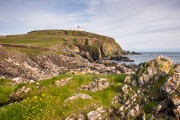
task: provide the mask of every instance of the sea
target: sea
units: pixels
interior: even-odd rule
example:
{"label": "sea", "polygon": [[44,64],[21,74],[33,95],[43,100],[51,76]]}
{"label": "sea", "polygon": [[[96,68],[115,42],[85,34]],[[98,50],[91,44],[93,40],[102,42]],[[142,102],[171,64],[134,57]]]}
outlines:
{"label": "sea", "polygon": [[133,62],[120,62],[118,63],[133,64],[137,64],[137,65],[141,63],[146,62],[155,58],[160,55],[163,56],[165,56],[171,59],[176,63],[174,64],[180,64],[180,52],[138,52],[142,54],[140,55],[125,55],[128,57],[133,60],[135,61]]}

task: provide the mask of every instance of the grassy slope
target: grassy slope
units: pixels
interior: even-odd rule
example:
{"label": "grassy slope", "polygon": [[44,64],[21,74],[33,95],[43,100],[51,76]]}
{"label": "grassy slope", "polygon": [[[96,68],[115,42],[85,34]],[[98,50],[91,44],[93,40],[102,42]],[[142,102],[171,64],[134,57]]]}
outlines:
{"label": "grassy slope", "polygon": [[[0,37],[0,43],[5,43],[17,45],[34,46],[39,47],[46,48],[57,45],[62,45],[64,42],[63,38],[70,38],[73,36],[66,36],[54,35],[50,35],[39,33],[34,33],[32,34],[16,35],[12,35],[4,37]],[[43,50],[31,49],[25,48],[5,47],[14,51],[18,51],[26,53],[29,55],[36,55],[42,52],[43,52]]]}
{"label": "grassy slope", "polygon": [[[26,34],[28,35],[23,35],[9,36],[2,38],[0,38],[0,43],[3,43],[22,45],[28,46],[29,45],[38,47],[47,48],[51,46],[58,45],[56,44],[60,45],[64,43],[63,38],[63,36],[51,35],[52,36],[46,35],[40,35],[38,36],[34,35],[30,35]],[[43,52],[43,50],[33,49],[24,48],[10,47],[6,47],[6,48],[14,51],[18,51],[23,52],[29,55],[36,55],[42,52]]]}
{"label": "grassy slope", "polygon": [[[9,120],[9,119],[13,120],[36,119],[42,120],[43,119],[49,119],[47,120],[56,119],[63,119],[67,117],[68,115],[72,115],[74,113],[79,113],[84,112],[86,113],[97,108],[98,107],[103,106],[107,108],[111,105],[111,102],[113,98],[113,96],[121,91],[121,87],[117,85],[121,82],[123,85],[123,81],[125,77],[125,75],[92,75],[88,74],[84,75],[78,75],[64,74],[66,75],[61,75],[53,78],[51,79],[40,81],[38,85],[37,83],[26,84],[24,85],[31,88],[30,92],[23,101],[9,104],[10,105],[5,105],[0,107],[0,120]],[[97,79],[100,78],[107,78],[109,82],[115,83],[113,85],[106,89],[102,91],[93,92],[85,91],[79,91],[80,86],[83,85],[87,84],[93,80]],[[8,95],[14,91],[22,85],[16,86],[18,85],[13,85],[13,87],[7,87],[13,83],[11,81],[3,80],[2,79],[0,84],[1,90],[1,95],[3,94],[4,95],[0,97],[0,101],[4,101],[2,102],[8,101]],[[64,103],[64,100],[73,95],[73,93],[85,93],[90,95],[94,99],[90,100],[84,100],[80,99],[74,100],[70,102]],[[74,77],[67,85],[60,87],[55,86],[54,83],[57,79],[58,80],[68,77]]]}

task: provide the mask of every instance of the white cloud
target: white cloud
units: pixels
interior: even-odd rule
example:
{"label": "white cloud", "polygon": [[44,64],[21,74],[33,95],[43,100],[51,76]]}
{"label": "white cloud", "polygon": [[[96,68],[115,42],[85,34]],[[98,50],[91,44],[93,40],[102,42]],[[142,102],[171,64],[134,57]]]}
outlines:
{"label": "white cloud", "polygon": [[180,9],[173,9],[173,5],[176,4],[177,0],[173,1],[164,0],[157,1],[153,0],[149,1],[139,0],[132,1],[128,0],[127,1],[121,0],[105,0],[101,6],[102,7],[95,5],[94,9],[92,6],[91,8],[99,14],[95,14],[92,17],[91,22],[87,24],[89,25],[88,30],[90,31],[99,33],[114,37],[123,48],[131,50],[147,50],[151,51],[155,48],[161,50],[167,48],[171,49],[175,48],[180,50],[180,44],[177,44],[179,40],[180,34]]}
{"label": "white cloud", "polygon": [[[3,2],[0,6],[0,26],[1,28],[0,33],[4,34],[9,33],[18,33],[27,32],[31,30],[44,29],[65,29],[74,28],[78,26],[88,31],[106,35],[109,36],[114,37],[123,48],[130,50],[148,50],[150,51],[156,48],[159,49],[164,49],[166,48],[171,49],[175,48],[180,50],[180,45],[179,41],[180,35],[180,14],[179,0],[147,0],[149,1],[141,0],[82,0],[78,1],[72,0],[63,1],[54,0],[53,2],[49,0],[30,1],[27,3],[23,0],[15,0],[12,2]],[[88,6],[87,8],[80,6],[85,4]],[[77,9],[72,9],[73,5],[75,5]],[[71,2],[70,7],[68,1]]]}

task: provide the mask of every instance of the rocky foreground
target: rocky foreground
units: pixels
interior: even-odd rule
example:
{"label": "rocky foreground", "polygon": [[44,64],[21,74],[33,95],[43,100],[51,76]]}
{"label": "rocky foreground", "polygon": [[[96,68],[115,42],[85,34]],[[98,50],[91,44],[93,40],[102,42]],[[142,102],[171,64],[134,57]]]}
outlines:
{"label": "rocky foreground", "polygon": [[[110,119],[114,120],[117,119],[127,120],[128,119],[152,120],[157,119],[163,119],[170,120],[168,119],[180,120],[180,65],[175,65],[170,59],[165,57],[160,56],[155,59],[140,65],[134,74],[126,76],[124,80],[125,85],[123,85],[120,93],[116,95],[112,101],[112,106],[108,109],[103,108],[103,105],[95,110],[88,113],[87,116],[88,120]],[[69,117],[65,120],[76,119],[85,119],[84,114],[80,115],[76,115],[72,117]],[[103,83],[101,88],[109,86],[108,84]],[[92,84],[90,88],[94,86]],[[117,106],[113,106],[114,103]],[[87,89],[90,90],[92,89]]]}
{"label": "rocky foreground", "polygon": [[[21,85],[14,93],[9,94],[9,100],[5,102],[1,102],[2,107],[3,105],[10,106],[7,108],[0,108],[0,118],[2,119],[6,113],[5,111],[8,111],[12,114],[10,110],[19,106],[26,107],[26,103],[31,104],[32,101],[37,101],[37,104],[41,103],[43,100],[50,99],[43,97],[48,94],[48,90],[52,89],[60,92],[74,81],[77,86],[72,88],[69,86],[71,90],[63,91],[70,94],[63,96],[62,93],[55,93],[62,95],[58,97],[63,97],[60,103],[59,102],[61,110],[68,109],[68,104],[71,112],[63,113],[58,113],[56,108],[52,109],[48,112],[53,112],[54,110],[53,118],[72,120],[83,120],[87,119],[92,120],[109,119],[113,120],[120,119],[124,120],[139,119],[145,120],[164,119],[172,119],[176,120],[180,119],[180,65],[175,65],[173,61],[168,58],[161,56],[159,56],[153,60],[143,63],[138,66],[125,66],[114,63],[104,62],[103,64],[95,63],[91,63],[83,60],[73,60],[77,58],[71,58],[59,55],[48,53],[49,54],[44,53],[43,55],[37,57],[33,62],[25,56],[17,60],[15,57],[19,55],[14,53],[13,57],[5,59],[4,63],[1,63],[1,66],[8,64],[12,64],[2,72],[1,70],[2,79],[8,78],[12,78],[11,86],[19,84],[26,83],[25,85]],[[59,80],[49,80],[53,82],[46,83],[44,87],[39,78],[57,76],[60,72],[68,74],[76,74]],[[102,76],[102,74],[111,74],[111,77],[100,77],[90,82],[88,79],[84,80],[85,84],[81,84],[77,85],[76,80],[79,75],[85,78],[89,74],[96,76]],[[115,78],[121,82],[113,81],[113,74],[126,75],[125,79],[119,78]],[[101,105],[101,97],[97,99],[96,94],[103,95],[111,95],[105,98],[109,102],[107,103],[103,100]],[[50,94],[56,106],[59,98],[56,98],[51,90]],[[77,101],[81,101],[78,105],[77,111],[70,107]],[[35,61],[38,59],[40,65],[44,67],[43,71]],[[23,119],[35,114],[28,111],[28,116],[21,118]],[[50,119],[49,113],[46,115],[42,112],[46,119]],[[62,65],[60,68],[55,62]],[[43,117],[38,113],[39,119]],[[18,69],[18,72],[16,68],[12,69],[15,65]],[[77,87],[76,92],[72,90]],[[33,92],[33,88],[38,90]],[[84,102],[89,102],[89,104],[84,104]],[[28,109],[32,110],[32,108],[27,107]],[[52,105],[50,101],[48,105]],[[75,63],[76,68],[73,67]],[[65,67],[69,65],[69,68]],[[49,89],[48,86],[52,86]],[[18,109],[14,111],[18,112]],[[61,61],[61,63],[57,62]],[[11,84],[9,83],[5,85]],[[21,116],[22,112],[19,116]]]}

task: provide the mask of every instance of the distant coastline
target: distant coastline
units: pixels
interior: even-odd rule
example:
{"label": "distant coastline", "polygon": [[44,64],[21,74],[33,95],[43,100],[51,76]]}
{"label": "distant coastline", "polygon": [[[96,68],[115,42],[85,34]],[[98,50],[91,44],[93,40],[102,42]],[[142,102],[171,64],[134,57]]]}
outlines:
{"label": "distant coastline", "polygon": [[126,55],[127,57],[135,61],[133,62],[128,63],[130,62],[121,62],[119,63],[132,64],[139,64],[143,62],[146,62],[160,55],[166,56],[173,60],[176,64],[180,64],[180,52],[137,52],[141,54],[142,55]]}

